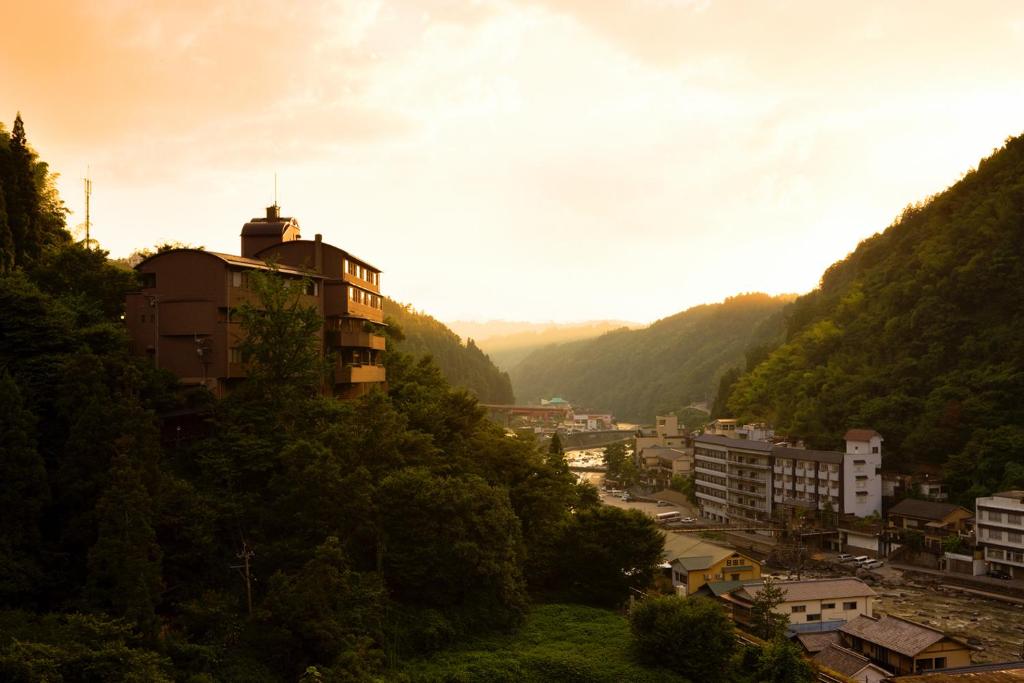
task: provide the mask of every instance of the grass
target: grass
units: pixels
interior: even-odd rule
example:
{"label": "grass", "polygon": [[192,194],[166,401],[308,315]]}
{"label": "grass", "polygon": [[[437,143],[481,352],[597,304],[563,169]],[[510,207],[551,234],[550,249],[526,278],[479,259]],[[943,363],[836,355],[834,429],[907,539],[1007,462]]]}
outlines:
{"label": "grass", "polygon": [[686,683],[685,679],[667,670],[643,666],[635,662],[630,651],[631,639],[628,622],[616,612],[577,605],[551,604],[534,606],[521,630],[511,635],[492,635],[471,640],[459,647],[438,653],[427,659],[409,661],[400,668],[394,679],[414,683],[486,683],[522,682],[529,683],[555,681],[569,683]]}

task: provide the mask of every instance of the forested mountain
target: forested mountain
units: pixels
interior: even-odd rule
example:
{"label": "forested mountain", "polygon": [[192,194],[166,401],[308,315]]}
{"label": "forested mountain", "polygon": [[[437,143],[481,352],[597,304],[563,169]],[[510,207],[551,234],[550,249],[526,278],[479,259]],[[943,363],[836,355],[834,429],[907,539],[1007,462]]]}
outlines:
{"label": "forested mountain", "polygon": [[442,323],[428,315],[414,310],[411,306],[402,304],[386,298],[384,307],[385,315],[398,324],[402,338],[395,341],[395,347],[400,351],[418,356],[431,355],[448,382],[455,386],[467,389],[483,403],[514,403],[513,389],[508,374],[498,369],[487,355],[469,338],[464,346],[460,337]]}
{"label": "forested mountain", "polygon": [[555,325],[537,330],[501,336],[495,336],[479,342],[497,366],[508,371],[514,368],[533,352],[550,345],[592,339],[609,332],[620,329],[634,329],[640,325],[618,321],[595,321],[593,322],[568,325]]}
{"label": "forested mountain", "polygon": [[871,426],[884,435],[886,462],[893,467],[910,467],[917,463],[948,464],[948,485],[964,501],[991,490],[1024,487],[1024,136],[1013,139],[944,192],[906,210],[890,228],[863,241],[854,252],[825,271],[818,289],[798,299],[788,311],[785,342],[748,370],[729,391],[727,406],[743,419],[768,419],[780,431],[804,438],[811,446],[836,447],[847,427]]}
{"label": "forested mountain", "polygon": [[596,338],[546,347],[531,354],[510,372],[519,401],[535,401],[542,397],[562,396],[579,408],[611,411],[620,419],[649,421],[659,412],[679,409],[713,395],[721,374],[741,361],[746,349],[777,340],[783,332],[782,307],[793,297],[772,297],[762,294],[745,294],[728,299],[723,303],[697,306],[638,330],[620,329]]}

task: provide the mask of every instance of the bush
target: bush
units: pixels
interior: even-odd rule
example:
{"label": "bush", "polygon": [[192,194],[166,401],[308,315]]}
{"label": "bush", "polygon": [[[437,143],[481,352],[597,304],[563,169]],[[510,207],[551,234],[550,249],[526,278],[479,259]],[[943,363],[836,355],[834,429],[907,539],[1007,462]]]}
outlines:
{"label": "bush", "polygon": [[636,605],[630,613],[630,621],[637,655],[649,663],[663,666],[698,681],[729,681],[729,662],[736,648],[732,622],[718,604],[703,598],[688,599],[672,596],[650,598]]}

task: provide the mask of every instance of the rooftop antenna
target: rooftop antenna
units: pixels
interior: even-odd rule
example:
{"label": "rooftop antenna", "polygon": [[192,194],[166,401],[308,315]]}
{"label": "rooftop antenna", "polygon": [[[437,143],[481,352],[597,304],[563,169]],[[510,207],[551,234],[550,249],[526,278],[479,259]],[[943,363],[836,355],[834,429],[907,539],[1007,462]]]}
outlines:
{"label": "rooftop antenna", "polygon": [[276,171],[274,174],[274,206],[278,206],[278,179]]}
{"label": "rooftop antenna", "polygon": [[85,207],[85,245],[88,250],[91,244],[90,237],[90,200],[92,189],[92,182],[90,177],[90,167],[87,166],[87,174],[84,179]]}

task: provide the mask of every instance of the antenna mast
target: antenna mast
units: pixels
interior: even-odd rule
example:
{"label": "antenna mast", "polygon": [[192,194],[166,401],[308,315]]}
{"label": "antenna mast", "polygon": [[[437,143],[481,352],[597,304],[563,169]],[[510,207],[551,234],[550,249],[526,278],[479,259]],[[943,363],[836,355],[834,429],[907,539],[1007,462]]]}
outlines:
{"label": "antenna mast", "polygon": [[92,180],[91,182],[89,167],[87,167],[87,175],[84,179],[85,205],[85,245],[87,249],[91,248],[90,233],[90,200],[92,189]]}
{"label": "antenna mast", "polygon": [[276,171],[274,174],[274,206],[278,206],[278,179]]}

